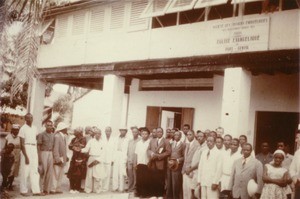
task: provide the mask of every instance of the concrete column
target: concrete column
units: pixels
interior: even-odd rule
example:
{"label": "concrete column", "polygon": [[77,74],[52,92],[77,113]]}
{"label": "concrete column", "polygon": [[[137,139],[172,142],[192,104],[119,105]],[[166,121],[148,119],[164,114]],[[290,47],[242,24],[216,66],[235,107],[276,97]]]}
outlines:
{"label": "concrete column", "polygon": [[240,68],[229,68],[225,70],[225,75],[224,80],[223,91],[221,119],[221,126],[224,128],[225,132],[230,134],[234,137],[237,137],[242,134],[248,135],[249,131],[249,124],[248,126],[249,118],[250,101],[251,87],[251,73]]}
{"label": "concrete column", "polygon": [[104,78],[103,93],[103,97],[104,113],[102,113],[106,116],[104,117],[104,121],[100,121],[104,126],[111,126],[113,131],[114,136],[119,134],[119,133],[118,129],[123,125],[122,122],[123,105],[125,104],[123,102],[124,98],[124,94],[125,78],[114,75],[106,75]]}
{"label": "concrete column", "polygon": [[30,94],[29,101],[30,105],[28,109],[29,111],[33,116],[33,123],[37,128],[39,132],[41,132],[43,117],[44,104],[45,94],[46,84],[43,82],[37,79],[34,79],[32,83],[31,92],[31,96]]}

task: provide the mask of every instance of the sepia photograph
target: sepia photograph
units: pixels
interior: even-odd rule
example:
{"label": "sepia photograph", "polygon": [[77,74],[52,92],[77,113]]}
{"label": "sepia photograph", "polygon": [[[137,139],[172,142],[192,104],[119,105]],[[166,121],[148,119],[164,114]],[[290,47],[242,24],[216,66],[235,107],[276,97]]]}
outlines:
{"label": "sepia photograph", "polygon": [[300,81],[299,77],[300,61],[300,0],[0,0],[0,152],[0,199],[38,198],[43,199],[300,199]]}

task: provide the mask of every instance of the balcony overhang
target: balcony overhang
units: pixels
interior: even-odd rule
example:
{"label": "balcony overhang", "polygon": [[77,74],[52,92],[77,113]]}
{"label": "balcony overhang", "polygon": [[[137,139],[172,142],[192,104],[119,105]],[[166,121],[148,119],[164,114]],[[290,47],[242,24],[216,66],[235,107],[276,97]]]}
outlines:
{"label": "balcony overhang", "polygon": [[129,80],[133,78],[136,78],[144,80],[159,79],[197,78],[211,78],[215,74],[223,75],[225,69],[231,67],[242,67],[247,70],[251,71],[253,75],[266,74],[272,75],[278,73],[290,74],[299,72],[299,61],[300,49],[292,49],[290,50],[282,50],[258,52],[253,52],[234,54],[228,54],[204,56],[164,59],[150,60],[132,61],[112,63],[102,64],[90,64],[44,68],[39,69],[42,79],[48,82],[55,83],[61,83],[93,89],[102,89],[103,85],[103,77],[108,74],[113,74],[122,76]]}

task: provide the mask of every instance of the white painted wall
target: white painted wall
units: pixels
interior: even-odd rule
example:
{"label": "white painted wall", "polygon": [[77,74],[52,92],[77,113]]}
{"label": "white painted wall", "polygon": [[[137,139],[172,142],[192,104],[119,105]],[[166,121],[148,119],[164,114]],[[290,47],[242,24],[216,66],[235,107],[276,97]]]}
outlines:
{"label": "white painted wall", "polygon": [[214,129],[220,125],[220,119],[221,107],[223,88],[223,76],[214,76],[214,91],[138,91],[138,80],[134,79],[131,85],[129,108],[128,122],[129,126],[137,125],[138,126],[145,126],[146,118],[146,110],[147,106],[177,107],[190,107],[195,108],[194,123],[193,129],[199,129],[203,130],[208,129]]}
{"label": "white painted wall", "polygon": [[287,75],[281,74],[276,75],[266,75],[252,76],[252,84],[251,93],[250,108],[248,130],[240,134],[247,134],[251,142],[253,141],[255,129],[255,117],[256,111],[266,111],[289,112],[300,112],[299,89],[299,74]]}
{"label": "white painted wall", "polygon": [[239,67],[234,68],[229,68],[225,69],[224,81],[222,101],[221,125],[228,133],[235,137],[239,136],[248,124],[249,112],[250,107],[251,81],[251,72],[245,70]]}
{"label": "white painted wall", "polygon": [[[195,108],[194,124],[193,129],[198,130],[198,129],[202,130],[209,129],[213,130],[217,127],[220,126],[223,88],[223,81],[224,77],[220,76],[214,76],[214,91],[138,91],[138,80],[134,80],[132,84],[129,111],[129,119],[128,123],[140,126],[145,126],[146,116],[146,106],[192,107]],[[255,129],[255,111],[275,111],[296,112],[300,112],[299,99],[299,75],[297,74],[289,75],[280,74],[272,76],[268,75],[251,76],[251,86],[249,118],[248,126],[246,125],[243,132],[238,132],[238,134],[246,134],[250,142],[253,142]]]}
{"label": "white painted wall", "polygon": [[87,94],[83,97],[75,102],[73,106],[72,128],[75,128],[79,126],[85,127],[86,126],[103,126],[102,122],[106,116],[103,105],[103,91],[93,90]]}
{"label": "white painted wall", "polygon": [[[107,31],[97,34],[84,34],[80,36],[70,36],[59,38],[54,38],[53,44],[47,45],[43,45],[39,48],[38,63],[39,68],[97,63],[106,63],[123,61],[152,59],[196,56],[216,54],[221,53],[217,51],[211,51],[208,47],[212,36],[210,27],[215,24],[230,22],[238,19],[234,18],[227,18],[222,20],[213,20],[206,22],[202,22],[169,27],[128,32],[126,29],[114,32]],[[269,50],[286,49],[297,49],[300,47],[299,40],[299,17],[300,9],[292,10],[260,15],[261,14],[243,16],[244,19],[255,18],[262,16],[270,16],[269,43]]]}
{"label": "white painted wall", "polygon": [[[127,94],[120,94],[123,100],[119,100],[119,102],[113,106],[113,99],[108,99],[111,101],[107,102],[108,98],[113,96],[116,97],[116,95],[105,96],[106,94],[104,91],[93,90],[75,102],[73,106],[73,115],[71,128],[75,128],[79,126],[85,127],[86,126],[95,126],[99,127],[103,132],[106,126],[112,126],[114,135],[118,135],[118,127],[126,125],[126,120],[128,96]],[[111,123],[111,118],[116,118],[116,122],[119,124]],[[117,110],[113,109],[117,107]]]}
{"label": "white painted wall", "polygon": [[[129,101],[128,118],[127,126],[145,126],[146,116],[146,106],[152,106],[177,107],[191,107],[195,108],[194,123],[193,129],[198,130],[202,130],[209,129],[213,130],[220,125],[221,117],[223,86],[224,77],[220,76],[214,76],[214,91],[138,91],[138,84],[139,80],[135,79],[132,82]],[[299,99],[299,74],[290,75],[278,74],[276,75],[260,75],[251,77],[251,93],[249,117],[249,121],[243,132],[238,133],[248,135],[249,142],[253,142],[255,127],[255,111],[273,111],[296,112],[300,112]],[[104,128],[102,121],[104,121],[107,115],[105,111],[103,100],[103,92],[94,90],[79,100],[74,105],[74,110],[72,127],[91,125],[95,125]],[[122,110],[125,110],[126,100],[126,95],[124,94]],[[122,122],[125,116],[123,111],[123,116]],[[116,129],[115,133],[119,132]]]}

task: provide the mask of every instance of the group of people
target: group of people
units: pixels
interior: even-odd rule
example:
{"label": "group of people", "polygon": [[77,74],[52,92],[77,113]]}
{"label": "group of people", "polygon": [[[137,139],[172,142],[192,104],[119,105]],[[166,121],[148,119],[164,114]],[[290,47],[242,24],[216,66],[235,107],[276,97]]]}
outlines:
{"label": "group of people", "polygon": [[[54,128],[53,122],[49,121],[45,122],[45,131],[39,133],[36,127],[32,124],[33,118],[31,114],[26,114],[25,119],[26,123],[21,127],[13,123],[11,133],[7,135],[5,147],[1,155],[1,172],[3,177],[2,190],[12,190],[14,178],[20,173],[20,193],[24,196],[30,196],[28,189],[28,179],[34,196],[39,196],[62,193],[61,184],[65,172],[66,162],[70,162],[69,167],[66,173],[70,183],[70,193],[90,192],[99,193],[108,191],[125,192],[134,192],[137,197],[151,197],[173,199],[188,199],[201,198],[205,199],[224,198],[242,198],[282,199],[291,198],[293,191],[296,198],[300,198],[299,192],[300,186],[300,151],[296,152],[294,157],[287,153],[287,148],[284,142],[278,142],[276,151],[271,155],[268,142],[261,143],[261,152],[255,156],[252,145],[248,143],[245,135],[235,138],[228,134],[224,135],[224,129],[220,127],[213,131],[208,130],[194,132],[187,123],[180,129],[164,129],[160,127],[154,129],[150,132],[146,127],[139,128],[135,126],[130,128],[131,132],[125,127],[119,128],[119,136],[112,136],[112,127],[106,127],[103,134],[98,127],[77,128],[73,131],[74,137],[68,145],[66,138],[68,131],[68,126],[62,122]],[[67,158],[67,147],[73,152],[72,157]],[[300,131],[296,138],[296,142],[300,143]]]}

